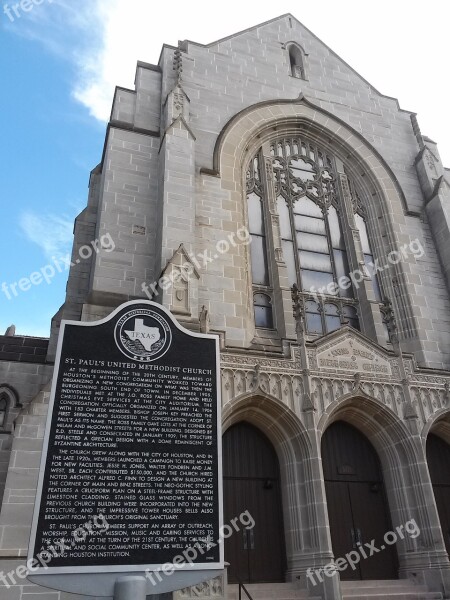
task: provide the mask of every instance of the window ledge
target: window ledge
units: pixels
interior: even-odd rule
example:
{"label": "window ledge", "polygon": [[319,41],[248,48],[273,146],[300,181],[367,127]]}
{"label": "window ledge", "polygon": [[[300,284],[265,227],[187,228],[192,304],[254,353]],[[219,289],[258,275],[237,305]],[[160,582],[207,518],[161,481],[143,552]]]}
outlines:
{"label": "window ledge", "polygon": [[310,81],[306,78],[302,77],[298,77],[293,75],[289,73],[289,77],[294,79],[302,81],[307,81],[305,82]]}

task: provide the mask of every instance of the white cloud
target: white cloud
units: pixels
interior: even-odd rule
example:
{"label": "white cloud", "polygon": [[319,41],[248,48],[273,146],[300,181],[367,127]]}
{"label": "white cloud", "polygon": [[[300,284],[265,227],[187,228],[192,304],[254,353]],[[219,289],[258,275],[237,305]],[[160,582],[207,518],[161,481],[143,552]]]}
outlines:
{"label": "white cloud", "polygon": [[422,131],[437,141],[445,162],[450,166],[450,121],[447,116],[448,87],[445,62],[448,54],[447,29],[450,7],[441,0],[429,0],[422,9],[412,8],[408,0],[380,0],[371,7],[358,0],[339,2],[324,0],[320,3],[294,4],[290,1],[280,0],[275,4],[267,0],[229,1],[219,4],[204,0],[188,3],[177,0],[164,3],[147,0],[75,0],[55,0],[49,5],[44,3],[29,13],[29,22],[21,18],[22,33],[39,40],[49,49],[72,61],[76,67],[76,78],[73,84],[73,95],[97,120],[108,121],[115,85],[133,88],[136,60],[157,63],[163,43],[176,45],[180,38],[207,43],[290,11],[382,93],[399,99],[401,107],[417,112]]}
{"label": "white cloud", "polygon": [[[147,0],[96,0],[89,5],[99,27],[100,43],[96,50],[86,48],[79,59],[80,77],[75,88],[75,97],[86,106],[94,117],[101,120],[108,120],[115,85],[133,87],[136,60],[156,63],[163,43],[175,45],[179,39],[188,39],[203,43],[207,43],[290,11],[318,36],[384,94],[397,97],[402,107],[417,113],[424,134],[434,138],[438,142],[445,161],[450,165],[450,127],[447,115],[447,84],[445,74],[445,61],[447,54],[447,24],[450,11],[441,0],[430,0],[423,10],[411,10],[411,3],[404,1],[380,0],[370,13],[370,27],[368,27],[368,6],[364,8],[359,0],[348,0],[344,3],[337,3],[333,0],[323,0],[319,7],[315,3],[297,5],[281,0],[275,4],[266,0],[251,0],[245,3],[231,0],[221,5],[201,0],[192,4],[174,0],[169,3],[154,3]],[[432,35],[432,44],[424,44],[428,35]]]}
{"label": "white cloud", "polygon": [[39,215],[33,212],[27,211],[22,214],[20,218],[20,226],[24,234],[28,240],[38,245],[44,253],[47,259],[51,260],[54,257],[58,258],[70,254],[73,240],[73,216],[65,216],[51,214],[45,215]]}

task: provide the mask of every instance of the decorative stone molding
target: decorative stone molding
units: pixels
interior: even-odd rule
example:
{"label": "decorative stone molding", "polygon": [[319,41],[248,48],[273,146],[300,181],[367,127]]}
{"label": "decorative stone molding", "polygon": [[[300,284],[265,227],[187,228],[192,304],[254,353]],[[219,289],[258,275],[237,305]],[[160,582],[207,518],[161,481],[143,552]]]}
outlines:
{"label": "decorative stone molding", "polygon": [[180,315],[191,316],[192,312],[191,299],[191,285],[198,286],[198,280],[200,276],[189,254],[182,243],[168,263],[163,273],[162,281],[168,282],[168,286],[162,285],[164,302],[174,314]]}
{"label": "decorative stone molding", "polygon": [[167,127],[174,123],[178,119],[182,119],[185,123],[187,125],[190,119],[190,100],[188,96],[181,85],[177,84],[173,90],[168,95],[165,103],[166,121]]}
{"label": "decorative stone molding", "polygon": [[314,370],[320,370],[320,374],[329,373],[336,373],[349,374],[353,377],[356,372],[364,374],[364,378],[389,379],[394,375],[393,366],[386,352],[362,336],[348,329],[340,330],[327,341],[317,341],[317,351],[313,355],[315,362]]}
{"label": "decorative stone molding", "polygon": [[[241,355],[224,351],[221,357],[222,373],[222,397],[224,406],[244,394],[269,396],[281,402],[301,417],[302,413],[316,411],[320,417],[334,401],[354,395],[372,399],[389,409],[401,419],[418,419],[423,425],[438,411],[444,410],[450,406],[450,378],[422,374],[410,357],[405,360],[406,378],[401,376],[398,358],[350,328],[344,328],[308,346],[307,353],[309,365],[307,370],[300,360],[299,348],[291,347],[291,356],[284,359],[263,358],[259,355]],[[310,380],[310,392],[306,393],[303,380],[305,376]]]}
{"label": "decorative stone molding", "polygon": [[200,332],[203,333],[209,333],[210,329],[210,318],[209,311],[205,308],[207,307],[203,306],[199,316],[200,328]]}
{"label": "decorative stone molding", "polygon": [[258,363],[261,368],[267,370],[293,372],[300,372],[301,366],[298,349],[292,348],[291,353],[291,357],[287,359],[280,359],[262,358],[258,355],[252,356],[248,355],[236,354],[225,352],[221,355],[222,367],[225,368],[230,368],[241,367],[253,370]]}

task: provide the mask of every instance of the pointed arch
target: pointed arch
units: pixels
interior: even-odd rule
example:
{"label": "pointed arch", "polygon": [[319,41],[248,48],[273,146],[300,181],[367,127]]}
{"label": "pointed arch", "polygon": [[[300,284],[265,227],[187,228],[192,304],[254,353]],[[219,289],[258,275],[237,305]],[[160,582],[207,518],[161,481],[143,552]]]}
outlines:
{"label": "pointed arch", "polygon": [[290,458],[293,450],[299,455],[308,457],[312,450],[312,445],[305,428],[295,413],[279,400],[273,396],[260,389],[254,392],[244,393],[225,405],[222,414],[223,432],[236,423],[245,420],[259,428],[269,439],[274,446],[281,462]]}
{"label": "pointed arch", "polygon": [[285,46],[288,54],[289,62],[289,72],[291,76],[302,79],[306,79],[306,62],[305,57],[307,56],[302,46],[297,43],[292,41],[293,42],[288,42]]}
{"label": "pointed arch", "polygon": [[331,403],[324,412],[319,422],[318,427],[321,437],[329,425],[340,419],[347,421],[361,431],[372,443],[380,454],[391,444],[402,444],[408,453],[414,452],[414,444],[411,435],[403,421],[389,408],[381,404],[377,399],[360,390],[345,395]]}
{"label": "pointed arch", "polygon": [[16,391],[8,385],[2,384],[0,387],[0,431],[5,430],[8,426],[10,414],[12,409],[20,406],[18,402],[18,396]]}
{"label": "pointed arch", "polygon": [[376,149],[357,131],[338,117],[318,106],[301,94],[297,99],[288,100],[264,101],[244,109],[231,118],[222,130],[217,139],[213,157],[213,169],[215,174],[220,176],[226,166],[235,169],[234,173],[240,173],[242,165],[254,155],[263,140],[273,136],[274,132],[287,131],[297,132],[299,125],[309,134],[326,143],[335,150],[341,150],[343,156],[347,157],[354,166],[355,170],[364,173],[381,194],[380,200],[385,204],[389,202],[400,203],[406,213],[407,210],[406,200],[402,189],[392,170]]}
{"label": "pointed arch", "polygon": [[280,465],[280,470],[288,572],[294,571],[300,557],[310,555],[311,548],[320,549],[323,526],[315,510],[309,508],[315,504],[317,477],[311,465],[311,458],[316,456],[313,442],[304,426],[294,412],[277,399],[258,388],[254,392],[242,394],[226,404],[223,410],[223,430],[225,431],[234,424],[245,421],[256,427],[270,440],[276,451]]}
{"label": "pointed arch", "polygon": [[421,434],[424,443],[425,445],[429,434],[432,433],[440,437],[450,445],[450,407],[446,407],[435,412],[428,420],[425,424],[421,433]]}
{"label": "pointed arch", "polygon": [[[417,481],[427,482],[427,467],[422,443],[419,436],[413,436],[399,416],[375,399],[357,390],[357,392],[346,395],[330,404],[319,421],[318,428],[321,436],[331,423],[341,420],[351,424],[367,437],[377,452],[381,462],[393,527],[400,526],[414,519],[421,529],[420,543],[431,547],[433,543],[433,526],[428,508],[432,497],[432,485],[417,486]],[[418,541],[410,538],[406,538],[401,543],[399,548],[400,574],[408,562],[409,552],[417,550]]]}
{"label": "pointed arch", "polygon": [[[342,120],[300,95],[297,99],[266,101],[247,108],[237,114],[227,123],[216,141],[213,162],[214,169],[203,169],[202,173],[221,177],[220,187],[241,212],[242,224],[247,225],[245,197],[248,166],[260,148],[276,137],[295,137],[300,133],[335,156],[345,167],[345,174],[339,173],[339,182],[347,177],[357,182],[365,197],[369,199],[366,218],[371,234],[371,248],[375,257],[384,257],[397,248],[402,225],[408,212],[405,197],[400,185],[391,169],[379,153],[363,136]],[[404,341],[404,350],[419,353],[423,350],[419,335],[419,311],[412,303],[404,288],[406,284],[405,265],[400,262],[387,271],[379,274],[383,292],[395,305],[400,336]],[[367,319],[367,330],[372,338],[383,343],[387,337],[376,307],[368,297],[365,301],[369,311],[374,314],[373,320]],[[280,337],[290,337],[293,326],[280,299],[276,300],[276,322]],[[245,308],[245,329],[248,333],[248,343],[256,336],[250,286],[248,286]],[[271,263],[283,261],[280,246],[272,243],[271,252]],[[270,183],[273,179],[273,173],[266,161],[262,166],[263,175]],[[245,248],[246,262],[250,261],[250,250]],[[274,293],[281,297],[283,293],[274,288]],[[392,220],[393,211],[399,214]],[[274,207],[270,204],[269,211],[274,212]]]}

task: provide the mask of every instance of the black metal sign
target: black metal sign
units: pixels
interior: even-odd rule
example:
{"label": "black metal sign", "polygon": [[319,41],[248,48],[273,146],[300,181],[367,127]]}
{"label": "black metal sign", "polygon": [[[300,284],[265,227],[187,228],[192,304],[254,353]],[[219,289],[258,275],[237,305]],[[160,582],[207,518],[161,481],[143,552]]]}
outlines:
{"label": "black metal sign", "polygon": [[155,303],[139,301],[124,304],[105,320],[94,323],[63,322],[60,336],[29,554],[36,567],[50,573],[125,571],[157,570],[167,563],[187,557],[186,567],[223,569],[222,547],[215,542],[220,538],[221,516],[221,473],[218,339],[213,336],[193,333],[181,328],[167,311]]}

